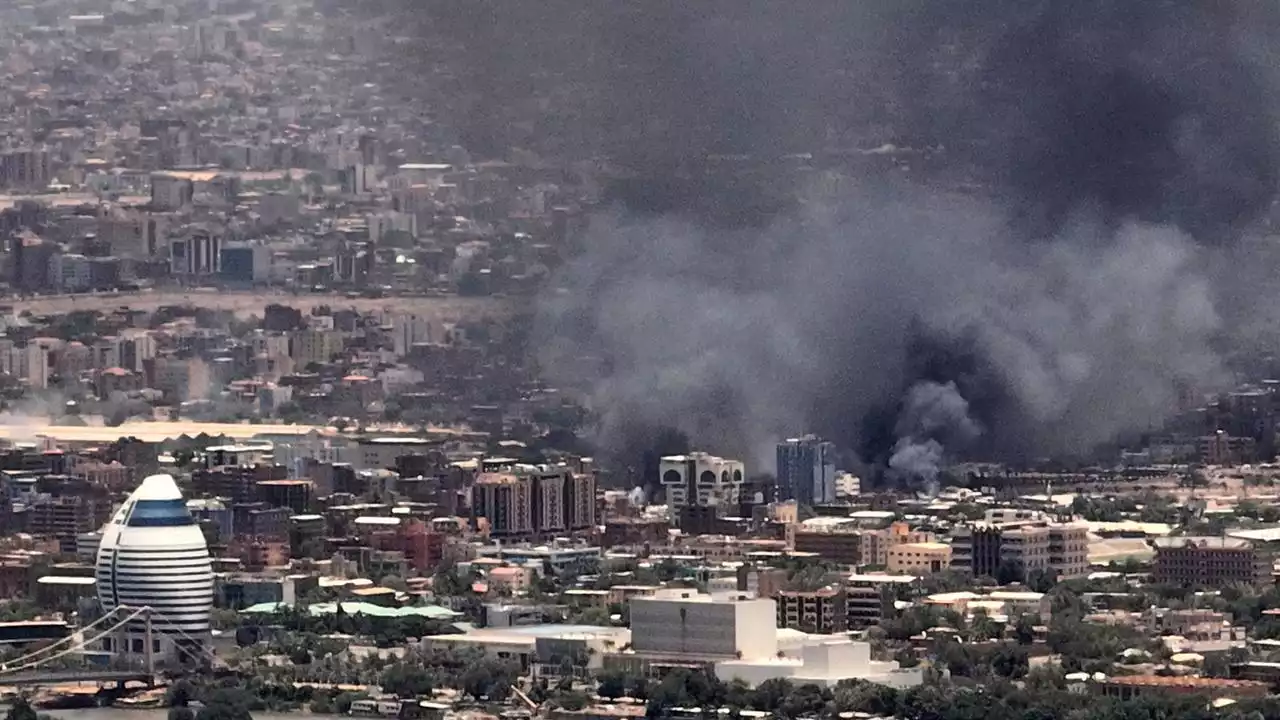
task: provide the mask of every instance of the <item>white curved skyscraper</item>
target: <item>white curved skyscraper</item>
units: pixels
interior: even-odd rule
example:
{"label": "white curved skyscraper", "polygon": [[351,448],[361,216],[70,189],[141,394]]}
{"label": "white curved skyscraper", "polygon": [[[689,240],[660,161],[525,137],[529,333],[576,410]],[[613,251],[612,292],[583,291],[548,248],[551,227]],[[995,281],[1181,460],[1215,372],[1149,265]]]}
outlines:
{"label": "white curved skyscraper", "polygon": [[[155,475],[146,478],[129,497],[104,528],[96,563],[98,596],[105,612],[121,606],[132,608],[152,607],[152,651],[156,657],[199,657],[200,652],[189,646],[208,641],[214,590],[213,574],[205,538],[189,511],[173,478],[168,475]],[[104,650],[120,654],[143,656],[147,653],[145,625],[141,620],[124,627],[114,640],[104,643]]]}

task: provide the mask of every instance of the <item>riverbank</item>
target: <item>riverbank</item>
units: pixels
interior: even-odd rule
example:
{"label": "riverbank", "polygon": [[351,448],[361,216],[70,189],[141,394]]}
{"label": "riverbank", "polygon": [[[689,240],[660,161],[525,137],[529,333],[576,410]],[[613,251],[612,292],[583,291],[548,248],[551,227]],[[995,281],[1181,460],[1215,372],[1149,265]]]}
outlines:
{"label": "riverbank", "polygon": [[[47,715],[58,720],[167,720],[168,708],[147,708],[135,709],[113,708],[84,708],[82,709],[62,709],[40,710],[41,715]],[[307,720],[313,718],[317,720],[332,720],[343,716],[331,715],[323,715],[306,712],[278,713],[254,711],[253,714],[254,720]]]}

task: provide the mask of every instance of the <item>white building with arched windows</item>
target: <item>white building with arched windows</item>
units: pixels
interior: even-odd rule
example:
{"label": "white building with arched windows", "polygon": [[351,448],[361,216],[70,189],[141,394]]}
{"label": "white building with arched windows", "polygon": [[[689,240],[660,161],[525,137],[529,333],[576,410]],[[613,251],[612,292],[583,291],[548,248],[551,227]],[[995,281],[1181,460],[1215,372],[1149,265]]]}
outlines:
{"label": "white building with arched windows", "polygon": [[[184,502],[175,480],[169,475],[148,476],[128,498],[104,528],[95,566],[99,599],[106,613],[122,607],[121,620],[127,608],[151,608],[151,652],[157,660],[184,661],[200,658],[204,651],[193,647],[208,643],[214,590],[214,580],[206,540]],[[140,659],[147,655],[145,622],[140,617],[104,640],[103,650]]]}
{"label": "white building with arched windows", "polygon": [[686,455],[668,456],[662,457],[660,463],[660,477],[666,496],[666,503],[673,513],[687,506],[736,506],[740,501],[745,472],[744,465],[741,461],[716,457],[700,451]]}

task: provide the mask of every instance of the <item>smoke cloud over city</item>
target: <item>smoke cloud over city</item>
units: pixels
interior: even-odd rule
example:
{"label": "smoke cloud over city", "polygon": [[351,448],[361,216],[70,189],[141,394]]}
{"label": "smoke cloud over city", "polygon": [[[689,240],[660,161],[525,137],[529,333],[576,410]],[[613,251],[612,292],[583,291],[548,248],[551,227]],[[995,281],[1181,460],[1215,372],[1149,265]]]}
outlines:
{"label": "smoke cloud over city", "polygon": [[[604,450],[620,452],[658,427],[677,427],[706,450],[741,453],[767,470],[776,439],[805,431],[822,432],[894,481],[929,484],[950,458],[1024,458],[1082,451],[1127,429],[1155,427],[1173,412],[1178,381],[1226,379],[1219,343],[1248,320],[1233,315],[1248,305],[1219,297],[1246,250],[1237,240],[1262,222],[1275,197],[1280,156],[1269,53],[1277,25],[1271,5],[1259,1],[1053,2],[655,2],[603,3],[557,16],[581,39],[582,67],[563,66],[600,93],[592,109],[609,155],[628,177],[608,190],[613,208],[592,220],[581,255],[566,267],[541,311],[546,371],[567,383],[584,379],[574,358],[597,352],[607,360],[588,381]],[[820,166],[810,174],[788,171],[805,163]],[[838,168],[821,166],[838,149]]]}

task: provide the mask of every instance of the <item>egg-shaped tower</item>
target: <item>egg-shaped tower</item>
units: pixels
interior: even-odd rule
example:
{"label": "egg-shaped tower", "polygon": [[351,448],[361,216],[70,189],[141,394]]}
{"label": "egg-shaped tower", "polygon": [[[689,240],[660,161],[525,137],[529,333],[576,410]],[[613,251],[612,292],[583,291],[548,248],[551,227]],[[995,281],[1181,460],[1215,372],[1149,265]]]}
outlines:
{"label": "egg-shaped tower", "polygon": [[[214,583],[210,559],[205,537],[187,508],[175,480],[167,474],[148,476],[123,504],[104,528],[96,562],[98,596],[105,612],[123,606],[127,608],[151,607],[152,655],[183,661],[201,658],[202,651],[193,646],[209,642]],[[146,623],[140,619],[121,628],[114,638],[104,639],[103,649],[120,655],[146,656]]]}

